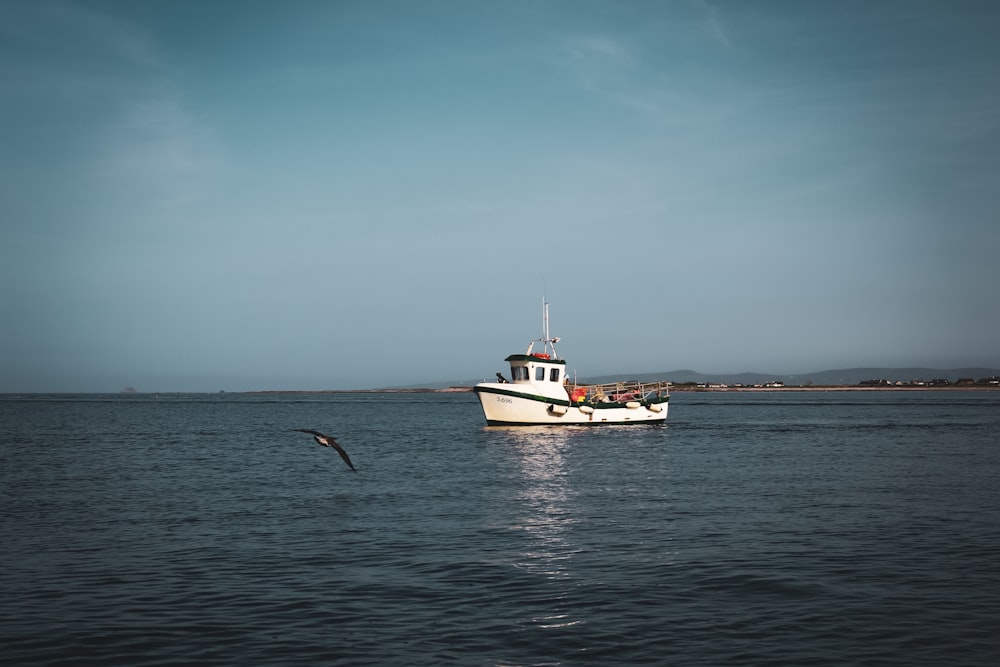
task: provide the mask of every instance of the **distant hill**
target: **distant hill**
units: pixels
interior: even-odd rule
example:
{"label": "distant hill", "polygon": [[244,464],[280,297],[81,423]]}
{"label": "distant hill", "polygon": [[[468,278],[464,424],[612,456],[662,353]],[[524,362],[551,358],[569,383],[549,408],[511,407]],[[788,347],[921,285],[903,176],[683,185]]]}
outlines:
{"label": "distant hill", "polygon": [[692,382],[699,383],[739,384],[750,385],[772,382],[781,382],[788,386],[825,385],[856,385],[868,380],[886,380],[894,383],[899,382],[942,380],[955,381],[968,378],[976,380],[1000,375],[1000,370],[985,368],[934,369],[928,368],[881,368],[871,367],[820,371],[794,375],[771,374],[754,372],[726,374],[705,374],[689,370],[678,370],[661,373],[645,374],[628,378],[605,376],[586,379],[589,383],[610,382],[623,379],[649,380],[667,379],[676,384]]}
{"label": "distant hill", "polygon": [[[705,374],[690,370],[680,370],[624,376],[600,376],[580,378],[580,384],[594,384],[628,380],[650,381],[668,380],[676,384],[689,383],[736,384],[751,385],[782,381],[786,386],[831,385],[856,385],[868,380],[886,380],[893,383],[898,382],[945,380],[952,382],[967,378],[975,380],[1000,376],[1000,369],[978,368],[941,369],[923,368],[878,368],[872,367],[818,371],[796,375],[786,375],[751,372],[724,374]],[[392,388],[399,389],[412,389],[416,388],[441,389],[452,387],[469,387],[483,380],[492,381],[492,377],[483,379],[433,383]]]}

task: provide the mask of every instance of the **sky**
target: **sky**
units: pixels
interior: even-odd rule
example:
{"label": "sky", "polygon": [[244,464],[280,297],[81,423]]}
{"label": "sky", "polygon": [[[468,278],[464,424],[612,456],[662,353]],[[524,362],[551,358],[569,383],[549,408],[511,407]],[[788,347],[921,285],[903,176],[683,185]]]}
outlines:
{"label": "sky", "polygon": [[379,388],[490,378],[542,332],[542,301],[547,299],[559,353],[580,377],[678,370],[791,374],[852,367],[1000,367],[1000,40],[1000,4],[990,1],[604,0],[400,1],[0,0],[0,392],[230,391]]}

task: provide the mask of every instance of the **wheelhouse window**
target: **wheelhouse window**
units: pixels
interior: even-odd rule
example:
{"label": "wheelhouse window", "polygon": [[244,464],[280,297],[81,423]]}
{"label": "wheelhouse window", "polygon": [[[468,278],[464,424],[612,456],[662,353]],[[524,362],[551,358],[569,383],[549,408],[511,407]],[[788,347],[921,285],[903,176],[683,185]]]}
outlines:
{"label": "wheelhouse window", "polygon": [[550,378],[549,378],[551,382],[559,382],[560,376],[560,368],[552,368],[550,371]]}
{"label": "wheelhouse window", "polygon": [[543,381],[545,378],[545,368],[540,366],[536,368],[535,377],[536,381]]}
{"label": "wheelhouse window", "polygon": [[513,381],[524,381],[528,380],[528,371],[527,367],[523,366],[512,366],[511,370],[512,376]]}

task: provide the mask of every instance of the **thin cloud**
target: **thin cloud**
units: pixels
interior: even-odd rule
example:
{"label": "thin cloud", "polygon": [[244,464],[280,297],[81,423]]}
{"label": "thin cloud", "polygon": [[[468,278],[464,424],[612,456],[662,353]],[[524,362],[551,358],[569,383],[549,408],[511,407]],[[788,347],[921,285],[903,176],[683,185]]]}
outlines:
{"label": "thin cloud", "polygon": [[570,38],[566,40],[565,45],[566,51],[574,58],[580,61],[593,62],[600,60],[605,62],[612,61],[619,64],[627,59],[628,50],[621,41],[605,36],[590,35]]}
{"label": "thin cloud", "polygon": [[[0,32],[19,55],[1,66],[6,84],[0,91],[9,108],[24,116],[51,118],[48,122],[80,128],[87,154],[75,156],[81,169],[80,178],[102,178],[112,190],[126,191],[139,184],[155,203],[170,205],[200,197],[199,177],[223,164],[210,127],[189,110],[176,72],[153,38],[135,25],[76,4],[36,3],[14,3],[8,10]],[[39,150],[64,159],[54,134],[38,133]]]}
{"label": "thin cloud", "polygon": [[718,43],[729,49],[733,49],[733,43],[729,36],[729,32],[720,14],[718,7],[704,0],[697,0],[696,4],[704,13],[704,24],[708,35]]}
{"label": "thin cloud", "polygon": [[[680,5],[651,15],[642,23],[634,25],[628,30],[565,36],[559,43],[560,56],[556,62],[569,78],[586,91],[653,122],[672,126],[704,123],[730,114],[732,106],[719,104],[719,98],[739,91],[740,87],[731,83],[714,68],[712,78],[701,76],[705,64],[693,65],[697,62],[718,63],[732,58],[735,50],[724,20],[718,8],[707,2],[697,0],[685,8]],[[700,54],[700,60],[691,59],[691,52]]]}
{"label": "thin cloud", "polygon": [[162,206],[174,206],[201,199],[209,192],[202,183],[206,174],[224,168],[224,162],[214,144],[210,130],[199,122],[185,107],[181,97],[169,92],[147,91],[121,105],[118,121],[109,128],[107,134],[107,147],[102,162],[106,178],[128,180],[154,190],[156,203]]}
{"label": "thin cloud", "polygon": [[79,4],[15,2],[5,6],[4,20],[0,22],[0,35],[6,43],[5,50],[18,53],[18,59],[7,60],[4,69],[8,72],[15,72],[24,67],[38,73],[47,73],[54,84],[62,85],[66,72],[92,77],[100,73],[107,76],[109,65],[111,72],[120,73],[125,68],[132,68],[133,73],[163,72],[168,70],[148,34],[123,21],[88,9]]}

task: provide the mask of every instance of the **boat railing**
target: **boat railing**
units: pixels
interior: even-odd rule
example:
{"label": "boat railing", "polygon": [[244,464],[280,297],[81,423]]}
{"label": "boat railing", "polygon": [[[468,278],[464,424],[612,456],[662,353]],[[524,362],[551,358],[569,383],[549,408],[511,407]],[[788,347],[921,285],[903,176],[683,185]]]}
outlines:
{"label": "boat railing", "polygon": [[618,382],[590,385],[567,385],[567,391],[573,403],[626,403],[632,401],[653,401],[669,395],[670,382],[666,381],[647,382],[635,381],[622,381]]}

